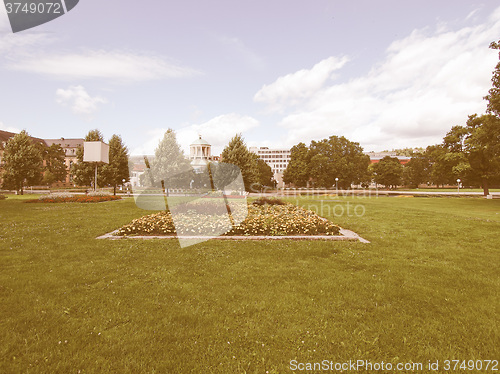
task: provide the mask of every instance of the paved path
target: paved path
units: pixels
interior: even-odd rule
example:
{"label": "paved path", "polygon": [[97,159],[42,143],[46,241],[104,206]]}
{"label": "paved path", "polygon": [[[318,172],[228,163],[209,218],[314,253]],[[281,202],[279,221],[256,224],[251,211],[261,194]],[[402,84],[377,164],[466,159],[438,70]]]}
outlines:
{"label": "paved path", "polygon": [[316,240],[339,241],[359,241],[363,243],[371,243],[367,240],[362,238],[357,234],[352,231],[341,228],[340,233],[342,234],[337,236],[329,235],[317,235],[273,236],[217,236],[213,237],[201,236],[183,236],[179,237],[175,235],[151,236],[118,236],[114,235],[118,230],[106,234],[96,238],[99,239],[109,239],[113,240],[126,239],[168,239],[203,240],[279,240]]}

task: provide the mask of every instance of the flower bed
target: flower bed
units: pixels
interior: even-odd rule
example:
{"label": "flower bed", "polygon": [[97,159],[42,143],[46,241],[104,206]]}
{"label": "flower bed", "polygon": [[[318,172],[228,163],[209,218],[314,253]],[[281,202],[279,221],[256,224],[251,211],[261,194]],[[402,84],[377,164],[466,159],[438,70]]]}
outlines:
{"label": "flower bed", "polygon": [[[228,236],[260,236],[311,235],[339,235],[340,228],[331,222],[319,216],[313,212],[291,204],[286,203],[282,205],[276,204],[248,205],[248,216],[240,223],[224,234]],[[224,231],[228,221],[227,211],[223,209],[205,214],[203,209],[185,211],[181,210],[175,213],[175,224],[183,223],[182,235],[200,235],[211,236]],[[136,219],[117,230],[116,235],[120,236],[129,235],[177,235],[171,211],[164,211]]]}
{"label": "flower bed", "polygon": [[38,199],[28,200],[25,202],[30,203],[73,203],[71,202],[78,203],[94,203],[107,201],[120,200],[121,198],[120,196],[104,195],[97,196],[81,195],[72,196],[70,195],[63,196],[59,195],[48,195],[46,196],[42,196]]}

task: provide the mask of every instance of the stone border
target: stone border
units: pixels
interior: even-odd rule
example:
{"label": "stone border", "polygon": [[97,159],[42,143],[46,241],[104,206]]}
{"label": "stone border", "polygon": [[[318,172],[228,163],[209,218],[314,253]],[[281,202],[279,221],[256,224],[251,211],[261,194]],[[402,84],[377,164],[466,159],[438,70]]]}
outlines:
{"label": "stone border", "polygon": [[[340,241],[359,241],[363,243],[370,243],[368,240],[364,239],[354,232],[352,231],[341,228],[340,231],[341,235],[335,236],[324,235],[292,236],[217,236],[213,237],[199,236],[182,236],[181,239],[187,239],[228,240],[317,240]],[[111,232],[98,237],[95,239],[109,239],[113,240],[128,239],[175,239],[180,238],[176,235],[152,236],[116,236],[113,234],[119,231],[115,230]]]}

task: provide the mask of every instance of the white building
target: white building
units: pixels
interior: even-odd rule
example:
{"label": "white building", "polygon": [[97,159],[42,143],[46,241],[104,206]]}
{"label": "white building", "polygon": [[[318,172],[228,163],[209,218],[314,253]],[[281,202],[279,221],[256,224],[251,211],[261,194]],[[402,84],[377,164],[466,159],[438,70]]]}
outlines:
{"label": "white building", "polygon": [[249,150],[256,154],[268,164],[271,168],[273,172],[275,181],[277,182],[277,187],[280,188],[284,187],[283,178],[283,172],[287,167],[290,161],[291,155],[290,149],[282,148],[277,149],[265,147],[250,147]]}
{"label": "white building", "polygon": [[198,170],[205,169],[209,161],[216,161],[220,158],[216,156],[212,156],[211,151],[211,145],[199,135],[199,139],[195,140],[190,146],[190,153],[189,158],[191,161],[191,165],[195,171]]}

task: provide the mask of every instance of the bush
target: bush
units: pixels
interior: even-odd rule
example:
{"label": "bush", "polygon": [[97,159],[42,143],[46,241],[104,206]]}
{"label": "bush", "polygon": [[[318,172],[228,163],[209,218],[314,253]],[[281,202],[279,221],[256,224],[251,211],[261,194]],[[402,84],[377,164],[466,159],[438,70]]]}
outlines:
{"label": "bush", "polygon": [[271,205],[283,205],[288,204],[285,202],[277,198],[275,198],[261,197],[252,202],[254,205],[261,206],[266,204]]}
{"label": "bush", "polygon": [[[119,196],[111,196],[113,195],[105,196],[89,196],[85,195],[65,196],[60,196],[62,194],[55,194],[51,195],[43,196],[38,199],[24,201],[27,203],[69,203],[73,202],[80,203],[94,203],[108,201],[119,200],[122,198]],[[53,196],[55,195],[60,195],[58,196]]]}

